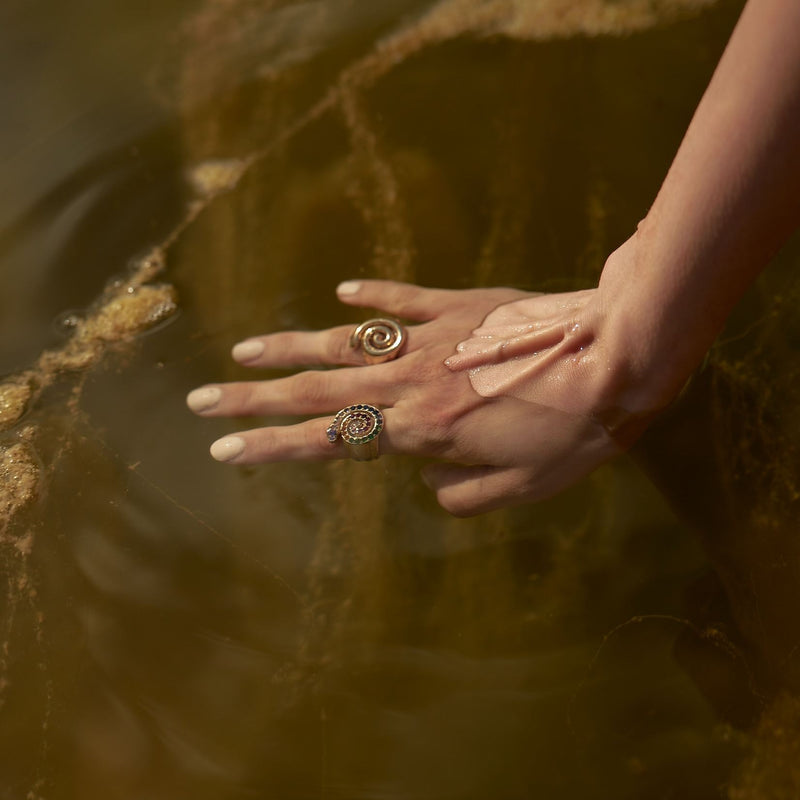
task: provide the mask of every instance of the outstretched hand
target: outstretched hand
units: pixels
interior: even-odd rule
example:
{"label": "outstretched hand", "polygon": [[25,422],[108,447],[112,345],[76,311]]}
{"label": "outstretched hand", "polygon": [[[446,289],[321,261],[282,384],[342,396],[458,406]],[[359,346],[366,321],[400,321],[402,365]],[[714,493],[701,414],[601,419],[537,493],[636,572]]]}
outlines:
{"label": "outstretched hand", "polygon": [[190,393],[186,403],[198,414],[209,417],[262,415],[313,418],[297,424],[256,428],[221,438],[210,447],[214,459],[234,464],[253,464],[277,461],[333,459],[348,456],[342,441],[331,443],[325,433],[333,413],[350,404],[369,403],[383,410],[385,425],[379,441],[381,454],[406,454],[431,458],[422,475],[443,507],[455,515],[469,515],[512,504],[544,498],[573,483],[622,449],[600,421],[612,407],[615,370],[601,333],[602,317],[594,290],[555,295],[539,295],[506,288],[458,290],[427,289],[408,284],[373,280],[345,282],[336,291],[341,302],[411,321],[406,344],[397,360],[366,366],[361,350],[350,346],[351,325],[317,332],[282,332],[252,338],[233,347],[233,358],[252,368],[340,367],[335,369],[305,371],[286,378],[208,385]]}

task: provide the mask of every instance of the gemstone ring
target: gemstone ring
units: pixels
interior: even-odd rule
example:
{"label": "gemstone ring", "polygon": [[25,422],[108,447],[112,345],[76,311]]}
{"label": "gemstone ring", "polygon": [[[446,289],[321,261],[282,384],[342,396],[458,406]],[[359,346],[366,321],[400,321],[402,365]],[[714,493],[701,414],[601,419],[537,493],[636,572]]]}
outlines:
{"label": "gemstone ring", "polygon": [[326,431],[328,440],[332,445],[340,439],[345,443],[350,455],[354,460],[363,461],[376,459],[379,455],[379,447],[378,438],[384,426],[384,420],[382,412],[376,407],[368,404],[354,404],[340,410],[333,418]]}

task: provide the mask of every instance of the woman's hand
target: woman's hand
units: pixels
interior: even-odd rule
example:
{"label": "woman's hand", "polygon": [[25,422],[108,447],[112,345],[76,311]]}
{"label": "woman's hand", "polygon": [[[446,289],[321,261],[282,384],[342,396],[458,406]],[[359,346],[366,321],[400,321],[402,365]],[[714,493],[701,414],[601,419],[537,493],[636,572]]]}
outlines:
{"label": "woman's hand", "polygon": [[443,507],[455,515],[469,515],[508,505],[545,498],[574,482],[623,449],[600,422],[612,409],[618,373],[606,350],[595,290],[556,295],[540,295],[509,289],[439,290],[386,281],[349,281],[338,287],[340,301],[409,320],[408,341],[397,360],[366,366],[361,351],[350,346],[351,325],[318,332],[282,332],[250,339],[233,347],[233,358],[249,367],[337,366],[342,368],[307,371],[281,379],[209,385],[190,393],[186,401],[194,412],[209,417],[255,415],[313,416],[311,420],[291,425],[257,428],[219,439],[210,449],[216,459],[234,464],[347,457],[344,444],[329,442],[325,432],[333,414],[349,404],[368,403],[383,409],[385,425],[379,441],[382,454],[406,454],[434,459],[422,472]]}

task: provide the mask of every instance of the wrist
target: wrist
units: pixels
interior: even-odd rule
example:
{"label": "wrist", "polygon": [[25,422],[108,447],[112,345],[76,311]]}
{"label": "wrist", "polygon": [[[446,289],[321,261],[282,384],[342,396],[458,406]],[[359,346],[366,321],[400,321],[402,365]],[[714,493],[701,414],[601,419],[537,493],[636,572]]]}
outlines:
{"label": "wrist", "polygon": [[655,271],[647,256],[647,231],[644,222],[634,235],[608,257],[595,295],[598,335],[609,376],[603,406],[597,416],[609,430],[643,421],[642,428],[678,396],[702,359],[709,343],[693,338],[692,326],[678,314],[672,315],[669,307],[675,300],[667,288],[652,280]]}

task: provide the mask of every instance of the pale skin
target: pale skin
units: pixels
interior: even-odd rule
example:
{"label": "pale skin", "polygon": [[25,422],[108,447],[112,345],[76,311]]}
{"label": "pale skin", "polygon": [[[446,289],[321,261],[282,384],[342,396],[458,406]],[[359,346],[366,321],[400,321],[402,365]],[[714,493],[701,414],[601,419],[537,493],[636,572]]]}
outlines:
{"label": "pale skin", "polygon": [[284,332],[255,337],[233,347],[234,360],[253,368],[339,367],[302,372],[286,378],[208,385],[188,394],[188,407],[204,416],[282,415],[311,417],[298,424],[251,429],[219,440],[210,447],[213,458],[233,464],[346,458],[345,444],[328,442],[325,430],[334,412],[353,403],[370,403],[383,409],[386,427],[380,437],[381,454],[408,454],[432,459],[422,472],[443,508],[459,516],[548,497],[580,479],[632,443],[650,421],[674,399],[707,351],[741,294],[800,223],[800,4],[795,0],[749,0],[650,211],[631,238],[609,256],[597,288],[560,295],[541,295],[510,289],[441,290],[383,281],[347,281],[337,289],[339,301],[409,321],[408,341],[400,358],[380,365],[365,365],[360,351],[349,346],[350,325],[317,332]]}

